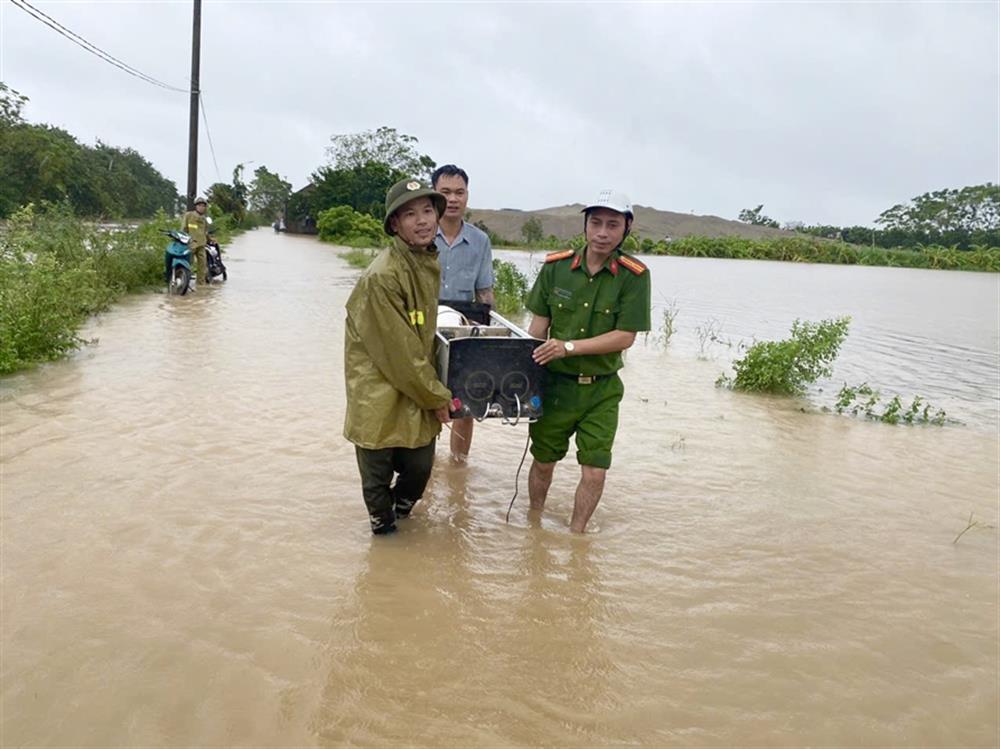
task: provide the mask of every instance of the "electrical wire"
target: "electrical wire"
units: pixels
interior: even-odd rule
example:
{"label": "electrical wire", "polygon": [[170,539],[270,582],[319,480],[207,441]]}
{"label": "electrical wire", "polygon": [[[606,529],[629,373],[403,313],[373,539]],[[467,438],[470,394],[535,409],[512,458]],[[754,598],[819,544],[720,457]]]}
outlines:
{"label": "electrical wire", "polygon": [[126,73],[143,81],[170,91],[182,93],[190,93],[190,90],[172,86],[148,75],[106,52],[74,32],[64,26],[54,19],[24,0],[11,0],[14,5],[42,23],[87,51]]}
{"label": "electrical wire", "polygon": [[515,477],[515,489],[506,514],[505,523],[509,523],[509,517],[514,503],[518,495],[519,485],[519,476],[523,466],[530,443],[530,431],[527,437],[525,446]]}
{"label": "electrical wire", "polygon": [[222,183],[222,177],[217,162],[207,118],[207,115],[204,103],[204,99],[201,91],[198,92],[199,99],[201,106],[200,108],[212,157],[216,172],[218,181]]}

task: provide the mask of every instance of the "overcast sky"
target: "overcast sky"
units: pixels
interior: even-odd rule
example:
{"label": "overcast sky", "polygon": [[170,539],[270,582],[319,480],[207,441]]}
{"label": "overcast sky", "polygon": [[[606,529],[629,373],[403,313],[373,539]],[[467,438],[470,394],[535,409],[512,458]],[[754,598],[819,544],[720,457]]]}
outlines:
{"label": "overcast sky", "polygon": [[[929,190],[1000,181],[1000,3],[892,3],[439,3],[231,2],[204,0],[201,82],[219,172],[202,133],[198,189],[230,176],[236,162],[267,166],[301,188],[321,163],[331,134],[357,132],[387,125],[419,138],[419,150],[441,163],[454,162],[470,172],[471,207],[532,209],[585,201],[604,186],[623,190],[637,203],[670,210],[735,218],[740,209],[763,203],[768,216],[811,223],[869,224],[882,210]],[[134,147],[185,192],[188,98],[141,82],[80,49],[5,0],[0,0],[0,79],[30,98],[26,118],[63,127],[83,141]],[[54,2],[28,1],[103,50],[158,79],[182,87],[190,72],[191,2]]]}

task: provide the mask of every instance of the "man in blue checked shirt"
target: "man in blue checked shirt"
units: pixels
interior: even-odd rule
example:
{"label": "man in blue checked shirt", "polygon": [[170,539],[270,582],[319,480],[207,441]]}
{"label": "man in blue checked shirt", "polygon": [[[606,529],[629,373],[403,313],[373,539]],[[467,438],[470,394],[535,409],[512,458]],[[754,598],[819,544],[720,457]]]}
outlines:
{"label": "man in blue checked shirt", "polygon": [[[468,201],[468,175],[464,170],[452,164],[439,167],[432,175],[432,188],[446,197],[447,203],[445,213],[440,219],[436,242],[439,254],[441,273],[440,300],[474,301],[494,305],[493,287],[494,283],[492,248],[488,236],[478,228],[464,221],[464,217]],[[472,439],[474,421],[471,417],[452,421],[451,450],[454,459],[463,462],[467,459]]]}

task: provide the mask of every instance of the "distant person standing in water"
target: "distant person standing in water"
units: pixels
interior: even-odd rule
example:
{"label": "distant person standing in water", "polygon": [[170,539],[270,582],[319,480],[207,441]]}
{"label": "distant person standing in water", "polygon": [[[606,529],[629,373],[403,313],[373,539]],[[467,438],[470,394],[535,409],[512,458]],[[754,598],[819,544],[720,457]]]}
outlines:
{"label": "distant person standing in water", "polygon": [[[440,299],[445,303],[452,301],[479,302],[494,306],[494,283],[492,246],[487,234],[464,220],[469,197],[468,189],[469,177],[464,170],[450,163],[438,168],[432,175],[432,187],[446,197],[447,203],[436,237],[441,269]],[[451,454],[458,462],[467,460],[473,436],[474,418],[467,417],[454,420],[450,440]]]}
{"label": "distant person standing in water", "polygon": [[[196,262],[197,280],[199,284],[208,285],[206,245],[207,247],[209,225],[206,214],[207,208],[207,202],[205,198],[199,196],[195,201],[193,210],[186,212],[182,219],[181,230],[190,236],[188,246]],[[168,259],[167,272],[169,276],[169,261]],[[189,290],[194,291],[194,287]]]}

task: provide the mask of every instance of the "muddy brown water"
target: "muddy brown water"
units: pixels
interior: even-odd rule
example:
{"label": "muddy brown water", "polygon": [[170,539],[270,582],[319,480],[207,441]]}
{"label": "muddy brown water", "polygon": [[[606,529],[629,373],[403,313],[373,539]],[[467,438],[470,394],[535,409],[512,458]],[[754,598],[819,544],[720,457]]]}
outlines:
{"label": "muddy brown water", "polygon": [[[468,466],[451,465],[443,439],[427,499],[396,537],[373,539],[368,532],[351,447],[341,439],[343,305],[357,272],[316,241],[259,231],[239,237],[229,249],[230,283],[181,300],[155,295],[132,298],[89,324],[85,333],[100,340],[71,359],[2,381],[2,608],[0,742],[3,746],[995,746],[998,741],[998,541],[998,526],[997,278],[985,275],[665,258],[652,259],[658,304],[676,300],[678,333],[666,349],[649,340],[628,353],[620,431],[605,496],[585,537],[567,533],[576,467],[560,467],[540,526],[525,521],[525,474],[509,525],[503,521],[526,436],[525,426],[479,425]],[[781,336],[795,317],[810,319],[846,313],[856,320],[834,379],[867,379],[902,395],[921,393],[963,423],[942,428],[892,427],[821,412],[833,397],[829,384],[802,402],[736,394],[713,386],[740,338]],[[723,330],[704,352],[696,329],[714,319]],[[952,543],[971,515],[981,524]]]}

